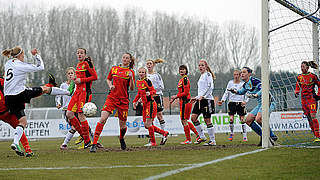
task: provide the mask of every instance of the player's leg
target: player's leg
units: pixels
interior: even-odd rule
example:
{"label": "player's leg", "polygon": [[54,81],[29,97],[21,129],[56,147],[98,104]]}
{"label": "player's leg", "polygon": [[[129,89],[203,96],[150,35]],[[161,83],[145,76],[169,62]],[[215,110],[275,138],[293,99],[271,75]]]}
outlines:
{"label": "player's leg", "polygon": [[241,103],[237,106],[237,114],[238,114],[240,118],[240,122],[242,127],[243,141],[246,141],[244,142],[248,141],[247,136],[246,126],[245,119],[245,115],[247,114],[246,111],[245,106],[242,106]]}
{"label": "player's leg", "polygon": [[[193,143],[191,141],[190,131],[190,128],[187,122],[186,116],[188,116],[187,114],[186,114],[188,110],[186,108],[186,103],[182,100],[179,102],[180,106],[180,116],[181,122],[183,126],[186,139],[185,141],[180,143],[181,144],[189,144]],[[189,116],[190,118],[190,113],[191,113],[190,111]]]}
{"label": "player's leg", "polygon": [[228,105],[228,114],[230,118],[229,122],[230,134],[229,138],[227,138],[231,141],[233,140],[234,132],[234,117],[236,110],[236,103],[234,102],[229,102]]}
{"label": "player's leg", "polygon": [[216,144],[215,135],[215,131],[212,122],[211,118],[211,114],[213,114],[215,110],[214,107],[214,101],[212,100],[202,99],[204,100],[200,100],[203,102],[202,111],[205,122],[207,126],[207,130],[209,135],[210,140],[209,142],[204,144],[206,146],[215,146]]}
{"label": "player's leg", "polygon": [[197,102],[195,103],[192,111],[191,120],[193,123],[196,129],[199,134],[199,136],[196,141],[197,142],[193,142],[196,144],[200,144],[201,142],[205,142],[206,140],[206,138],[204,134],[203,129],[198,119],[199,115],[201,114],[200,107],[200,103],[199,101],[195,101]]}

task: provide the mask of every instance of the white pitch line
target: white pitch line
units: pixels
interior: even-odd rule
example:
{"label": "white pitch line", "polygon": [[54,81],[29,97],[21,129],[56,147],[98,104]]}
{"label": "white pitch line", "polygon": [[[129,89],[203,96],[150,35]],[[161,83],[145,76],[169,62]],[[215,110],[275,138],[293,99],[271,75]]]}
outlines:
{"label": "white pitch line", "polygon": [[154,167],[162,167],[179,166],[191,166],[194,164],[149,164],[151,165],[145,164],[147,165],[124,165],[110,166],[92,167],[83,166],[79,167],[43,167],[25,168],[0,168],[0,171],[20,170],[56,170],[73,169],[104,169],[121,168],[137,168]]}
{"label": "white pitch line", "polygon": [[169,176],[185,171],[190,170],[196,168],[202,167],[207,165],[212,164],[226,160],[234,159],[235,158],[246,155],[251,154],[252,154],[263,151],[269,149],[267,148],[263,149],[260,149],[248,152],[238,154],[224,157],[222,158],[210,161],[207,162],[194,164],[190,166],[178,169],[165,172],[161,174],[155,176],[151,176],[147,178],[143,179],[144,180],[156,180],[160,178],[163,178]]}

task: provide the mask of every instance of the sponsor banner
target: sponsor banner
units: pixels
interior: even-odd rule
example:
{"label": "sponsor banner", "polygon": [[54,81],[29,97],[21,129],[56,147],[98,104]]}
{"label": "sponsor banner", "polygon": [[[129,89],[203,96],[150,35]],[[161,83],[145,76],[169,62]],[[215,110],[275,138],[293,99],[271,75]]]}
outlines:
{"label": "sponsor banner", "polygon": [[[28,123],[25,132],[28,138],[48,138],[65,137],[65,135],[72,127],[63,119],[49,119],[47,120],[28,120]],[[286,131],[309,130],[308,121],[302,112],[272,112],[270,119],[270,127],[275,131]],[[127,123],[128,130],[126,135],[147,135],[148,131],[144,128],[144,124],[141,116],[129,116]],[[221,114],[216,114],[212,115],[212,120],[216,133],[225,133],[230,132],[229,123],[230,117],[225,113]],[[184,134],[184,132],[179,115],[163,115],[166,122],[165,129],[172,134]],[[114,117],[110,117],[107,122],[100,136],[118,136],[120,131],[119,126],[118,118]],[[0,120],[0,139],[13,139],[13,128]],[[241,132],[242,129],[239,116],[235,116],[234,121],[234,132]],[[95,127],[100,118],[96,117],[94,118],[87,118],[89,124],[94,134]],[[199,120],[205,131],[206,131],[206,127],[203,116],[199,116]],[[160,128],[160,124],[156,118],[153,124]],[[246,125],[247,132],[251,132],[251,128]],[[75,136],[79,136],[77,132]]]}

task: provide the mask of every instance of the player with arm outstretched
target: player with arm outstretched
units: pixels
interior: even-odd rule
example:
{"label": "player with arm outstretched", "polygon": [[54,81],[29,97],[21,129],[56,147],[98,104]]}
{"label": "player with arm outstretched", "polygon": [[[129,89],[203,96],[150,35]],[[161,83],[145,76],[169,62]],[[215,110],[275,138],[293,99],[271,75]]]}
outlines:
{"label": "player with arm outstretched", "polygon": [[189,79],[187,75],[188,73],[188,69],[186,65],[181,65],[179,68],[179,73],[181,76],[181,78],[178,83],[178,94],[171,97],[170,103],[173,103],[175,99],[179,98],[180,112],[180,114],[181,122],[183,126],[186,138],[186,140],[185,141],[180,143],[181,144],[192,144],[190,133],[190,128],[196,135],[198,139],[199,134],[196,129],[192,123],[187,120],[189,120],[192,108],[192,104],[190,101],[191,97],[190,92],[190,83]]}
{"label": "player with arm outstretched", "polygon": [[245,108],[246,104],[249,100],[248,96],[242,95],[237,95],[232,93],[227,89],[234,89],[239,90],[243,86],[244,82],[240,80],[240,70],[234,70],[233,75],[234,79],[229,81],[226,89],[221,100],[216,103],[220,106],[221,106],[223,102],[228,101],[228,113],[230,117],[229,125],[230,129],[230,137],[228,138],[231,142],[233,140],[234,132],[234,115],[237,114],[240,116],[240,121],[242,125],[243,141],[247,141],[247,137],[245,121],[244,118],[247,113]]}
{"label": "player with arm outstretched", "polygon": [[313,61],[303,61],[301,64],[301,69],[302,73],[298,75],[297,79],[295,93],[295,97],[299,95],[301,90],[301,102],[303,111],[307,118],[309,123],[310,128],[311,128],[315,138],[314,142],[320,142],[319,127],[319,123],[316,117],[316,116],[318,105],[316,98],[315,89],[315,85],[317,85],[319,90],[320,86],[320,82],[318,78],[315,74],[308,72],[309,68],[310,67],[316,69],[318,68],[318,65]]}
{"label": "player with arm outstretched", "polygon": [[154,134],[154,132],[160,133],[161,134],[167,139],[169,132],[163,130],[153,125],[153,121],[156,116],[157,112],[157,105],[153,97],[156,93],[156,91],[153,86],[151,81],[150,80],[146,78],[146,69],[142,67],[143,68],[139,68],[139,80],[137,80],[136,84],[138,89],[138,93],[133,101],[133,106],[135,109],[139,99],[141,98],[141,99],[143,106],[143,121],[146,129],[148,129],[150,138],[150,143],[149,143],[144,146],[157,146]]}
{"label": "player with arm outstretched", "polygon": [[128,89],[133,90],[135,83],[135,77],[133,69],[132,71],[134,65],[135,59],[130,53],[124,53],[122,57],[122,64],[112,67],[107,77],[107,83],[109,87],[110,91],[103,106],[100,119],[96,127],[94,135],[94,139],[93,144],[89,152],[96,152],[97,146],[97,142],[99,138],[104,126],[107,121],[113,110],[117,110],[118,114],[120,130],[120,134],[119,139],[122,151],[126,149],[126,144],[124,138],[127,131],[127,127],[126,124],[129,106],[129,96]]}

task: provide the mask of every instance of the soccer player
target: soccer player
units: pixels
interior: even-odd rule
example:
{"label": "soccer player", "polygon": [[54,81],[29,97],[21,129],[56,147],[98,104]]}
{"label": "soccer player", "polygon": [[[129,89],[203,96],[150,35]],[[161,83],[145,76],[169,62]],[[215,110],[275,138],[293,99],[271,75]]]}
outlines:
{"label": "soccer player", "polygon": [[162,134],[166,139],[169,134],[169,132],[161,129],[153,125],[153,121],[156,116],[157,112],[157,105],[153,97],[156,93],[156,91],[153,86],[151,81],[150,80],[146,78],[146,69],[142,67],[138,69],[139,77],[140,79],[136,82],[137,84],[138,92],[134,100],[133,101],[133,107],[136,108],[139,99],[141,98],[143,106],[143,120],[145,127],[149,131],[150,143],[149,143],[144,146],[157,146],[155,138],[154,133],[155,132]]}
{"label": "soccer player", "polygon": [[[4,81],[3,77],[0,77],[0,115],[0,119],[5,122],[9,124],[14,128],[16,128],[19,123],[18,119],[17,118],[14,114],[10,114],[8,111],[8,110],[5,105],[5,103],[3,91],[4,85]],[[33,156],[33,153],[31,149],[27,138],[24,132],[23,131],[22,137],[21,135],[20,141],[24,148],[25,149],[26,157],[30,157]],[[22,156],[25,154],[21,151],[16,151],[18,155]]]}
{"label": "soccer player", "polygon": [[134,72],[132,69],[135,62],[135,58],[129,53],[125,53],[122,57],[122,64],[117,66],[113,66],[110,71],[107,78],[107,83],[109,87],[110,91],[107,97],[104,105],[102,109],[100,121],[97,124],[94,135],[94,140],[90,152],[96,152],[97,142],[105,124],[108,118],[112,113],[113,110],[117,109],[119,121],[120,131],[120,135],[119,139],[122,151],[126,149],[126,144],[124,139],[125,133],[126,135],[127,128],[126,124],[129,106],[129,96],[128,89],[133,90],[134,88],[135,78]]}
{"label": "soccer player", "polygon": [[228,100],[228,113],[230,117],[229,125],[230,129],[230,137],[228,138],[231,142],[233,140],[234,132],[234,115],[237,114],[240,116],[240,121],[242,125],[243,141],[247,141],[246,125],[244,119],[246,112],[245,108],[246,104],[249,100],[248,96],[242,95],[237,95],[232,93],[227,89],[234,89],[239,90],[243,86],[244,82],[240,80],[240,70],[234,70],[233,75],[234,79],[229,81],[226,89],[221,100],[217,102],[220,107],[224,101]]}
{"label": "soccer player", "polygon": [[190,83],[189,79],[187,75],[188,73],[188,69],[186,65],[181,65],[179,68],[179,73],[181,76],[181,78],[178,83],[178,94],[171,97],[170,103],[173,103],[175,99],[179,98],[180,110],[180,114],[181,122],[184,128],[186,139],[185,141],[180,143],[181,144],[192,144],[190,133],[190,128],[196,135],[198,139],[199,134],[196,129],[192,123],[187,121],[189,120],[192,108],[192,103],[190,103],[191,96],[190,93]]}
{"label": "soccer player", "polygon": [[[251,127],[253,131],[257,133],[260,137],[262,136],[262,128],[261,130],[262,122],[262,97],[261,84],[261,80],[254,77],[252,77],[252,71],[253,70],[248,67],[243,67],[241,71],[241,79],[245,82],[240,90],[233,89],[229,89],[229,91],[235,94],[241,95],[245,95],[246,94],[249,98],[253,98],[257,99],[258,103],[258,105],[247,115],[246,120],[247,125]],[[273,133],[271,129],[270,130],[270,137],[269,139],[272,144],[279,138]],[[274,111],[275,106],[273,98],[269,92],[270,96],[270,112]],[[260,143],[257,145],[261,146],[262,142],[261,138],[260,139]]]}
{"label": "soccer player", "polygon": [[[82,48],[77,48],[77,58],[79,62],[76,67],[76,79],[74,79],[75,85],[76,83],[76,88],[74,93],[68,105],[67,112],[66,114],[69,120],[72,125],[79,133],[83,137],[84,141],[84,148],[88,148],[91,144],[91,141],[89,135],[89,126],[85,116],[82,110],[83,105],[87,102],[91,95],[91,86],[92,82],[98,79],[96,71],[94,66],[92,62],[91,63],[91,58],[87,57],[87,53],[86,49]],[[75,114],[75,113],[78,113],[79,121]]]}
{"label": "soccer player", "polygon": [[207,130],[210,138],[210,142],[203,144],[206,146],[215,146],[216,144],[214,129],[211,118],[211,114],[213,114],[215,110],[214,98],[212,94],[214,87],[214,82],[215,76],[213,72],[211,70],[206,60],[200,60],[198,65],[201,75],[198,81],[198,95],[195,97],[190,99],[193,104],[196,101],[195,105],[193,107],[191,119],[197,130],[199,134],[199,137],[195,143],[195,144],[199,144],[206,141],[206,137],[205,136],[201,125],[199,121],[198,120],[199,114],[203,114],[204,119],[207,126]]}
{"label": "soccer player", "polygon": [[69,91],[63,90],[59,88],[43,86],[39,87],[28,88],[25,86],[26,82],[27,72],[33,72],[40,71],[44,69],[44,65],[43,61],[41,57],[38,53],[38,49],[32,49],[31,52],[35,59],[37,63],[36,65],[24,62],[24,50],[19,46],[13,48],[2,51],[2,55],[9,58],[5,65],[5,78],[4,86],[5,104],[8,109],[10,113],[15,115],[19,121],[17,126],[14,131],[14,139],[11,148],[18,154],[23,153],[19,145],[19,141],[22,135],[27,124],[26,116],[24,111],[25,107],[25,103],[30,103],[31,99],[46,93],[51,95],[66,94],[70,95]]}
{"label": "soccer player", "polygon": [[[154,71],[155,64],[162,63],[165,61],[163,59],[159,59],[153,60],[149,59],[151,60],[147,60],[146,65],[148,71],[147,76],[148,79],[151,80],[151,81],[153,85],[156,90],[156,94],[154,97],[155,100],[157,104],[157,118],[159,121],[161,129],[165,130],[165,122],[163,118],[163,112],[164,108],[163,103],[163,95],[162,91],[164,88],[164,84],[162,78],[160,74]],[[163,137],[161,143],[160,141],[160,145],[164,145],[166,141],[166,139],[167,138]]]}
{"label": "soccer player", "polygon": [[296,98],[300,93],[300,89],[301,91],[301,102],[303,111],[307,118],[309,123],[310,128],[311,128],[315,138],[314,142],[320,142],[319,127],[319,123],[316,117],[317,109],[317,102],[315,98],[315,85],[317,85],[319,89],[320,87],[320,82],[318,78],[315,74],[308,72],[309,68],[310,67],[316,69],[318,68],[318,65],[313,61],[303,61],[301,64],[301,69],[302,73],[298,75],[297,79],[295,93],[294,91]]}

